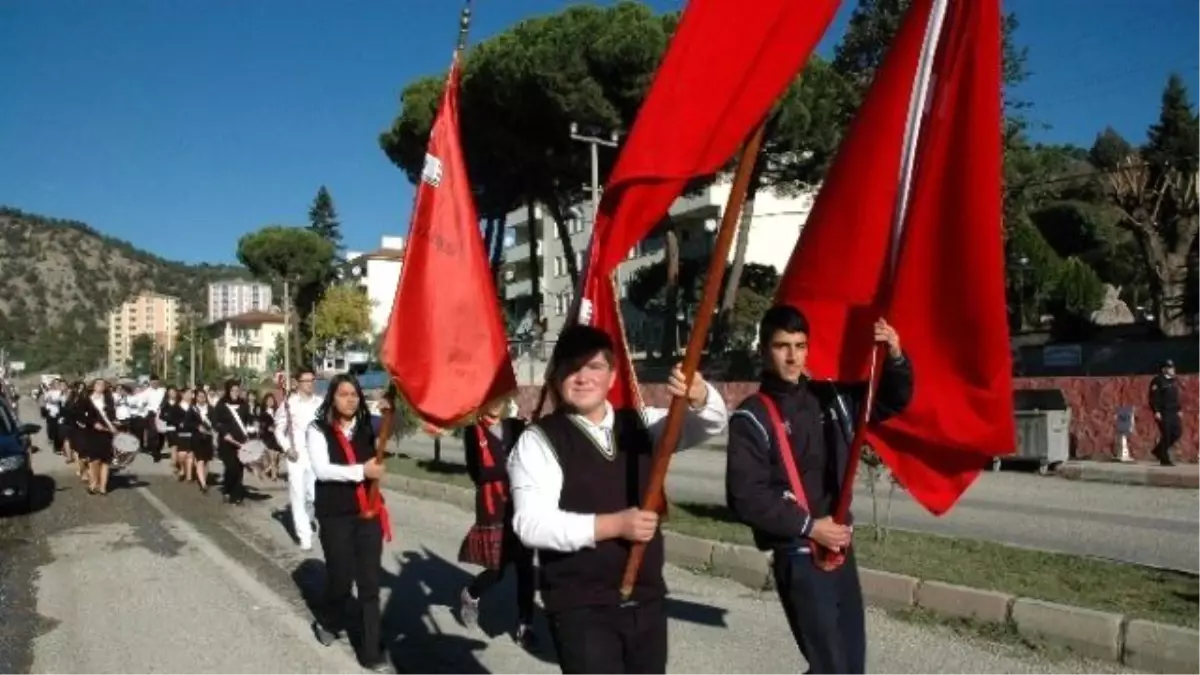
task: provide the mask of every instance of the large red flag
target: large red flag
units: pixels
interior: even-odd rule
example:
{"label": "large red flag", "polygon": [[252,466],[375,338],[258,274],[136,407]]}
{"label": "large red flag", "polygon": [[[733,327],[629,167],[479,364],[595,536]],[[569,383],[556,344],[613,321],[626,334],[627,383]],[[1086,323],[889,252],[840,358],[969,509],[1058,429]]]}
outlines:
{"label": "large red flag", "polygon": [[618,345],[622,384],[614,387],[610,400],[616,407],[637,403],[610,276],[632,247],[657,225],[690,180],[717,172],[749,135],[805,63],[835,14],[839,0],[759,0],[749,3],[739,0],[691,0],[684,12],[607,185],[592,236],[578,319],[607,331]]}
{"label": "large red flag", "polygon": [[431,134],[420,183],[417,188],[403,267],[381,351],[381,360],[409,404],[426,420],[438,426],[450,426],[494,398],[514,391],[517,384],[507,349],[506,335],[487,254],[483,243],[460,142],[458,104],[460,76],[459,59],[456,52]]}
{"label": "large red flag", "polygon": [[905,413],[869,429],[869,440],[903,485],[925,508],[938,515],[950,509],[992,457],[1010,453],[1015,443],[1003,262],[1001,210],[1001,14],[998,0],[915,0],[838,155],[785,273],[777,299],[802,308],[811,320],[809,369],[815,379],[865,380],[869,365],[871,321],[884,314],[896,328],[915,369],[914,398]]}

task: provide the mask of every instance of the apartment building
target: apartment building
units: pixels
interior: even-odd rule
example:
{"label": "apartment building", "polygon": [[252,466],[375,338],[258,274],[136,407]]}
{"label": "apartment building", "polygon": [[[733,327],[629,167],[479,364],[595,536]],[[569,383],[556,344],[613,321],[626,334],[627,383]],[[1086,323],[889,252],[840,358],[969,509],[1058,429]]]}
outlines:
{"label": "apartment building", "polygon": [[[530,220],[527,209],[521,208],[509,214],[506,223],[504,259],[500,281],[507,312],[518,319],[532,315],[534,305],[532,270],[536,265],[542,316],[546,324],[545,340],[552,341],[562,328],[574,299],[565,246],[552,219],[542,207],[536,207],[533,214],[533,231],[539,233],[535,252],[530,247]],[[764,190],[756,196],[745,262],[772,266],[782,274],[813,205],[814,191],[794,196],[781,196]],[[729,180],[716,183],[699,193],[678,198],[669,210],[679,236],[681,258],[710,259],[713,251],[716,231],[731,188]],[[637,271],[665,259],[665,242],[662,236],[653,234],[637,244],[617,270],[618,295],[624,299],[629,281]],[[581,271],[591,234],[593,219],[590,201],[571,207],[567,230],[571,248]],[[647,317],[627,303],[622,309],[628,338],[634,347],[658,344],[662,322],[659,317]],[[732,248],[727,259],[732,263]],[[529,263],[534,253],[536,262]]]}
{"label": "apartment building", "polygon": [[179,298],[146,291],[129,300],[110,312],[107,318],[108,334],[108,363],[111,368],[122,370],[132,355],[132,342],[138,335],[150,335],[159,346],[166,351],[174,349],[179,329],[181,304]]}
{"label": "apartment building", "polygon": [[402,267],[406,241],[404,236],[382,236],[379,247],[368,252],[346,252],[345,260],[337,269],[338,278],[344,283],[351,283],[360,287],[365,291],[371,303],[371,317],[372,333],[377,335],[385,329],[390,315]]}
{"label": "apartment building", "polygon": [[229,317],[256,311],[267,312],[272,309],[272,288],[267,284],[239,279],[209,283],[207,291],[207,321],[211,323]]}
{"label": "apartment building", "polygon": [[285,324],[283,314],[255,310],[223,318],[209,324],[206,329],[213,338],[217,361],[223,367],[229,369],[243,369],[263,373],[268,370],[270,357],[283,334]]}

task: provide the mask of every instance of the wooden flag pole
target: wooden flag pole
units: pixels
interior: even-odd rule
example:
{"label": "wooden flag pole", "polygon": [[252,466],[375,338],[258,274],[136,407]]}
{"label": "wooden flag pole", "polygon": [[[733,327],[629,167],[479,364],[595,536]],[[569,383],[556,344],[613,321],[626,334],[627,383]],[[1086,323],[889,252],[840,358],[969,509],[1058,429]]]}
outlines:
{"label": "wooden flag pole", "polygon": [[[386,450],[394,427],[396,408],[399,399],[398,390],[395,383],[391,383],[384,398],[388,405],[383,411],[379,433],[376,440],[375,455],[375,461],[382,463],[386,458]],[[465,0],[460,16],[460,29],[458,34],[453,58],[457,60],[466,46],[471,18],[471,0]],[[360,514],[363,519],[371,519],[377,516],[381,502],[379,481],[369,481],[367,509]]]}
{"label": "wooden flag pole", "polygon": [[[691,333],[682,366],[685,381],[689,388],[699,364],[711,324],[730,249],[748,190],[751,174],[763,140],[765,124],[761,121],[751,134],[743,147],[710,259],[702,298]],[[663,489],[671,458],[678,445],[686,408],[688,401],[686,396],[672,398],[664,429],[654,451],[651,472],[642,503],[642,509],[661,513],[665,506]],[[620,591],[623,601],[629,600],[645,553],[646,543],[635,543],[631,550]]]}

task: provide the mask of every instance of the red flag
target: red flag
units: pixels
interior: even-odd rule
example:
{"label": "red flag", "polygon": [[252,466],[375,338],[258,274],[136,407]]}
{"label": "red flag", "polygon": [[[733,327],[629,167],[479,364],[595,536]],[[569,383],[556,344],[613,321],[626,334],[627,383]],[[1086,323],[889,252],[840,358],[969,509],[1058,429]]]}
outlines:
{"label": "red flag", "polygon": [[431,133],[422,176],[416,192],[408,242],[403,266],[381,352],[381,360],[407,401],[423,419],[439,426],[450,426],[492,399],[512,392],[517,386],[508,350],[505,329],[477,217],[460,142],[458,104],[460,72],[456,53]]}
{"label": "red flag", "polygon": [[[869,429],[869,440],[903,485],[927,510],[940,515],[953,506],[991,457],[1011,453],[1015,440],[1004,280],[1001,210],[1001,14],[998,0],[915,0],[823,187],[780,286],[778,300],[801,307],[811,321],[809,368],[815,379],[863,380],[869,367],[870,322],[884,314],[898,331],[915,370],[914,397],[905,413]],[[922,45],[928,41],[925,57],[932,63],[922,70]]]}
{"label": "red flag", "polygon": [[592,237],[578,320],[606,330],[618,345],[622,384],[614,387],[610,400],[617,406],[634,404],[638,400],[629,369],[610,276],[632,247],[655,227],[690,180],[717,172],[749,135],[807,60],[837,11],[838,0],[757,0],[751,4],[739,0],[692,0],[687,6],[606,187]]}

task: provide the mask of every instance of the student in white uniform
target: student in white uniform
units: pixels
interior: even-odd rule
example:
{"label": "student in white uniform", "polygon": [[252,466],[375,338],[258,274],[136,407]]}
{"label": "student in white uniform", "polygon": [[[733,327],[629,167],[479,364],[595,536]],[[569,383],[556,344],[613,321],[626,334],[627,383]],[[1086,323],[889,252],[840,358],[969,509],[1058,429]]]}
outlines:
{"label": "student in white uniform", "polygon": [[286,403],[276,408],[274,432],[276,439],[286,458],[290,506],[294,530],[303,551],[311,550],[313,530],[311,513],[315,495],[315,478],[306,444],[306,434],[308,427],[315,419],[322,400],[314,394],[315,375],[311,370],[301,369],[297,375],[297,390],[286,399]]}

